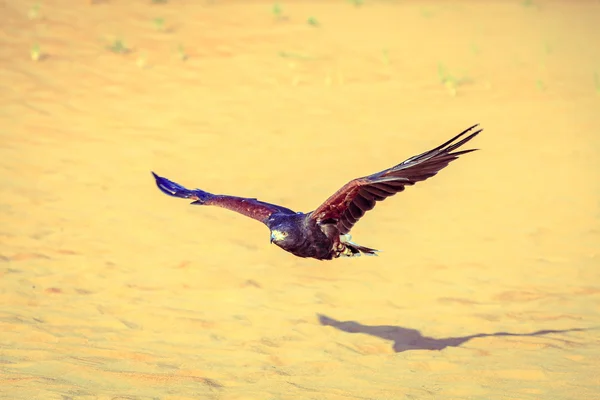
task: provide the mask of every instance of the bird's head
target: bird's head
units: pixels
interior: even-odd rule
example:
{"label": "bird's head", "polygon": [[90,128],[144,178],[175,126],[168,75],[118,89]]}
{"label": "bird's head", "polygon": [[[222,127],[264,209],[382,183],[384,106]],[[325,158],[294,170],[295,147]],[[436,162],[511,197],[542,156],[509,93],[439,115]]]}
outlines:
{"label": "bird's head", "polygon": [[294,216],[285,215],[287,216],[276,216],[269,221],[268,225],[270,229],[270,242],[287,251],[296,247],[303,242],[302,219],[302,215]]}
{"label": "bird's head", "polygon": [[298,242],[299,234],[294,227],[282,226],[278,226],[271,229],[270,242],[285,250],[288,250],[297,246]]}

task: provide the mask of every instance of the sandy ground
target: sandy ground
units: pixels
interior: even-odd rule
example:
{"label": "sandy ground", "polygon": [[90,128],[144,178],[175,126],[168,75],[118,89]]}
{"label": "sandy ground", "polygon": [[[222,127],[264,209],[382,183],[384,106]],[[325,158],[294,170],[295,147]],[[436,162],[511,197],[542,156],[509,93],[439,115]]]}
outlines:
{"label": "sandy ground", "polygon": [[[174,1],[163,4],[145,2],[3,1],[1,5],[0,50],[0,398],[15,399],[600,399],[600,201],[600,45],[600,2],[434,2],[368,1],[358,8],[347,2],[282,2],[278,18],[271,2]],[[159,193],[150,176],[150,169],[186,185],[278,203],[308,212],[350,179],[384,169],[449,138],[475,122],[486,128],[473,144],[483,150],[464,157],[436,176],[379,205],[353,229],[354,241],[383,250],[382,256],[324,262],[296,258],[269,244],[268,230],[257,222],[221,209],[193,207]]]}

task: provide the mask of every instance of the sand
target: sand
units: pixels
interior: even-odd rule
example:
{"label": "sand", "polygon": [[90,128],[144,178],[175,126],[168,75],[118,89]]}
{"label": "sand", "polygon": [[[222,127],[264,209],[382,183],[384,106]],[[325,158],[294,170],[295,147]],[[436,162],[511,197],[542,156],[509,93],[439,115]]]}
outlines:
{"label": "sand", "polygon": [[[278,14],[270,2],[178,1],[155,5],[149,1],[94,2],[5,0],[1,5],[0,52],[0,398],[19,399],[600,399],[600,81],[599,2],[366,1],[359,7],[347,2],[281,2]],[[268,229],[255,221],[222,209],[195,207],[160,193],[153,184],[151,170],[191,187],[274,202],[299,211],[311,211],[348,180],[381,170],[437,145],[476,122],[486,130],[472,144],[482,150],[465,156],[436,176],[378,205],[352,231],[355,242],[383,250],[380,256],[321,261],[297,258],[269,244]]]}

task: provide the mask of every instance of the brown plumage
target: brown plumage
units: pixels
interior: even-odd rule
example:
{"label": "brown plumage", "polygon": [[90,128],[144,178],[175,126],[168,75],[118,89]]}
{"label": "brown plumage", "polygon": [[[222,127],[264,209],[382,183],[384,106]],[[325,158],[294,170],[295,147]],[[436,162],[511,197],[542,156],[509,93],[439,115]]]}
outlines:
{"label": "brown plumage", "polygon": [[152,173],[160,190],[171,196],[192,199],[192,204],[217,206],[237,212],[262,222],[271,230],[271,241],[283,249],[299,257],[310,257],[323,260],[343,256],[376,255],[377,250],[361,246],[351,242],[348,234],[356,222],[368,211],[374,208],[377,201],[381,201],[405,189],[405,187],[427,179],[435,175],[460,155],[475,151],[475,149],[455,151],[480,133],[481,129],[472,132],[478,125],[474,125],[440,146],[408,159],[393,167],[377,173],[350,181],[330,197],[314,211],[307,213],[297,213],[287,208],[253,199],[224,195],[215,195],[198,189],[190,190],[176,183]]}

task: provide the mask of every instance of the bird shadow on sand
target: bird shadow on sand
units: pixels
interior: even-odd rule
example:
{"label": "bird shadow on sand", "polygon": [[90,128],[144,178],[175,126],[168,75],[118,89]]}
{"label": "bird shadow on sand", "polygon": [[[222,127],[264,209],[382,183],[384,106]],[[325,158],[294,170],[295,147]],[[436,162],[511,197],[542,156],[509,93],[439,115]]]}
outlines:
{"label": "bird shadow on sand", "polygon": [[[324,315],[317,314],[320,324],[324,326],[330,326],[341,331],[351,333],[361,333],[377,337],[383,339],[393,341],[393,348],[395,352],[402,352],[412,350],[435,350],[439,351],[449,347],[458,347],[474,338],[511,336],[512,337],[527,337],[542,336],[550,334],[584,331],[588,329],[578,328],[559,330],[541,330],[529,333],[512,333],[508,332],[482,333],[459,337],[435,338],[422,335],[420,331],[399,326],[378,325],[374,326],[364,325],[354,321],[339,321]],[[560,339],[562,342],[571,343],[571,341]]]}

